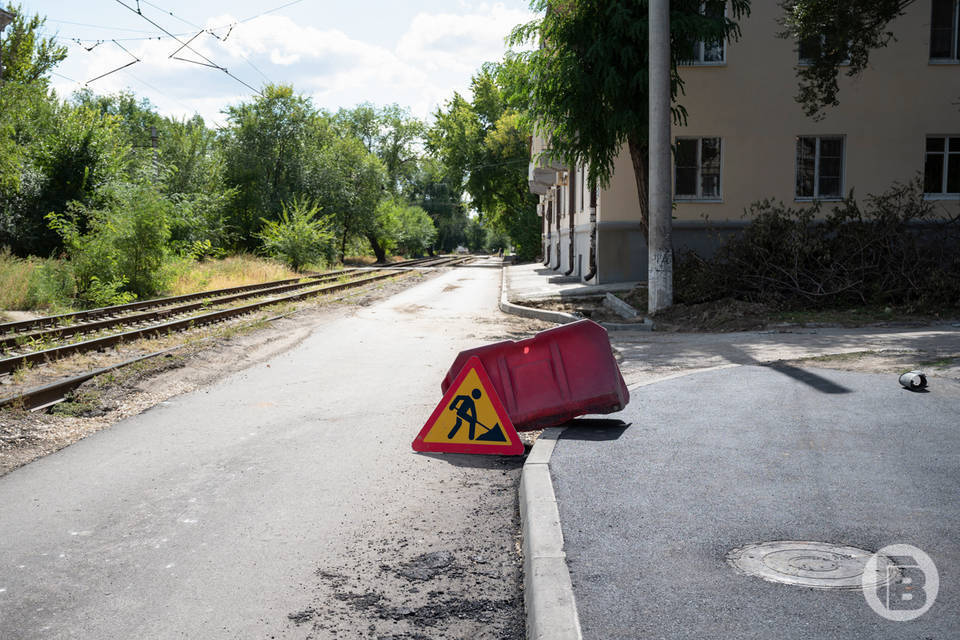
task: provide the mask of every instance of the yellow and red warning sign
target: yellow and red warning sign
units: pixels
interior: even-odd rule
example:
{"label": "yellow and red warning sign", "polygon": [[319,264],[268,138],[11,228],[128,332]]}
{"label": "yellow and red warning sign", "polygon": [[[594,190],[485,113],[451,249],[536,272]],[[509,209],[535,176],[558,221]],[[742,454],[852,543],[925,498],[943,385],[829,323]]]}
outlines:
{"label": "yellow and red warning sign", "polygon": [[421,452],[435,452],[514,455],[521,455],[524,451],[524,446],[517,433],[479,358],[474,356],[468,360],[412,444],[413,450]]}

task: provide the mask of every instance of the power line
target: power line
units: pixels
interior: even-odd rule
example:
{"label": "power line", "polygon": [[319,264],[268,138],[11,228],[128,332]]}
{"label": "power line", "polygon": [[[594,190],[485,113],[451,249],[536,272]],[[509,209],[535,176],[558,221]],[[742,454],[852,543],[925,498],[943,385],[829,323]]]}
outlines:
{"label": "power line", "polygon": [[85,82],[84,85],[89,85],[90,83],[133,65],[141,61],[141,60],[122,45],[119,42],[113,41],[117,46],[133,58],[133,60],[122,66],[107,72]]}
{"label": "power line", "polygon": [[[205,56],[189,46],[190,42],[198,36],[191,38],[189,42],[184,42],[178,37],[142,13],[139,8],[135,9],[121,0],[116,0],[117,3],[138,15],[151,24],[173,38],[183,46],[168,57],[173,58],[175,54],[184,48],[186,48],[201,58],[213,68],[219,69],[227,75],[259,95],[262,95],[260,91],[236,76],[232,74],[224,67],[218,65]],[[188,62],[200,63],[182,58],[176,58],[176,59]]]}
{"label": "power line", "polygon": [[140,33],[150,33],[149,31],[138,29],[133,29],[90,24],[51,19],[48,18],[47,21],[61,24],[65,24],[95,28],[106,30],[121,31]]}
{"label": "power line", "polygon": [[166,13],[175,19],[197,29],[202,29],[204,28],[180,17],[176,15],[172,12],[148,1],[149,0],[140,0],[145,4],[165,13]]}

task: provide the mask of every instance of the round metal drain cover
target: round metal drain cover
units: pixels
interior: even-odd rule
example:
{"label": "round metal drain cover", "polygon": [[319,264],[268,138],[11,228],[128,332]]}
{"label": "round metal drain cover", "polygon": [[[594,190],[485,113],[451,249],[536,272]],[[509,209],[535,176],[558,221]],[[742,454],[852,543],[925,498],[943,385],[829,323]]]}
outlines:
{"label": "round metal drain cover", "polygon": [[859,548],[818,542],[800,541],[775,541],[748,545],[731,551],[727,555],[727,560],[732,566],[745,574],[780,583],[824,589],[860,589],[882,585],[891,581],[899,575],[894,563],[884,556],[879,556],[875,571],[865,578],[864,573],[868,561],[875,554]]}

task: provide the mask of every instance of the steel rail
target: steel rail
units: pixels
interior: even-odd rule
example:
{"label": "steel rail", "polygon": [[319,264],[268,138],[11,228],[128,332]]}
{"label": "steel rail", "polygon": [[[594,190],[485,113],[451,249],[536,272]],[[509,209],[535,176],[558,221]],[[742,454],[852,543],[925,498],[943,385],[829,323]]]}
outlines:
{"label": "steel rail", "polygon": [[[0,408],[14,406],[29,410],[37,410],[61,402],[68,393],[94,377],[126,366],[171,353],[187,345],[179,345],[173,347],[134,358],[30,389],[6,398],[0,399]],[[399,273],[386,273],[359,280],[335,284],[269,301],[262,301],[241,307],[205,314],[203,324],[224,320],[251,312],[272,304],[300,300],[317,295],[336,292],[399,275]],[[108,340],[108,338],[119,338],[114,344],[121,343],[126,335],[128,340],[135,337],[129,334],[139,333],[141,337],[151,337],[161,333],[175,330],[172,325],[187,325],[180,328],[190,328],[200,316],[186,320],[148,328],[137,331],[88,342],[95,343]],[[416,262],[431,261],[439,261],[452,266],[469,260],[470,256],[461,258],[453,257],[423,259]],[[270,321],[285,317],[290,314],[282,314],[266,319]],[[89,344],[91,350],[109,345]],[[85,343],[68,346],[75,347]],[[65,352],[61,355],[70,355]]]}
{"label": "steel rail", "polygon": [[74,321],[97,318],[128,311],[136,311],[209,297],[256,290],[301,281],[305,278],[319,279],[329,276],[337,276],[357,270],[348,269],[335,272],[320,274],[312,274],[297,278],[293,278],[208,291],[139,301],[62,314],[0,324],[0,333],[20,332],[27,329],[38,328],[57,325],[65,321]]}
{"label": "steel rail", "polygon": [[137,311],[205,298],[261,289],[293,283],[308,279],[316,280],[333,277],[364,270],[375,270],[414,266],[419,263],[438,259],[429,257],[398,262],[391,265],[379,265],[372,267],[353,267],[331,272],[306,274],[301,277],[285,279],[180,295],[133,302],[19,321],[0,323],[0,334],[22,332],[26,330],[59,325],[66,321],[76,321],[89,320],[128,311]]}
{"label": "steel rail", "polygon": [[231,308],[149,326],[90,340],[51,348],[26,354],[0,359],[0,373],[8,373],[24,365],[55,360],[70,355],[114,346],[127,341],[158,336],[162,334],[200,326],[246,314],[269,305],[300,300],[310,297],[338,291],[359,286],[398,275],[399,274],[387,272],[348,282],[322,286],[316,289]]}
{"label": "steel rail", "polygon": [[[30,346],[24,342],[28,340],[64,339],[80,334],[91,333],[113,327],[137,324],[192,312],[206,307],[219,305],[239,300],[276,294],[314,286],[343,276],[324,274],[313,281],[299,282],[274,287],[257,289],[220,297],[204,297],[201,302],[197,302],[164,307],[160,309],[89,322],[55,327],[30,333],[22,333],[0,338],[0,349],[17,349]],[[351,276],[356,271],[344,275]]]}

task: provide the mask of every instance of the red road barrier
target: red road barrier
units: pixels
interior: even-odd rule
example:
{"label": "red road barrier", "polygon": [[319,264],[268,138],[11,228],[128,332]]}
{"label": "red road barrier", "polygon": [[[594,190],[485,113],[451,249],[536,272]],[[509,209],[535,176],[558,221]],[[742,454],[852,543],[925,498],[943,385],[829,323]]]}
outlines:
{"label": "red road barrier", "polygon": [[629,394],[612,352],[606,330],[590,320],[583,320],[538,333],[531,338],[520,341],[506,341],[461,352],[447,373],[441,385],[442,390],[446,392],[470,357],[479,357],[516,430],[533,430],[562,423],[574,417],[590,413],[605,414],[622,410],[629,401]]}

